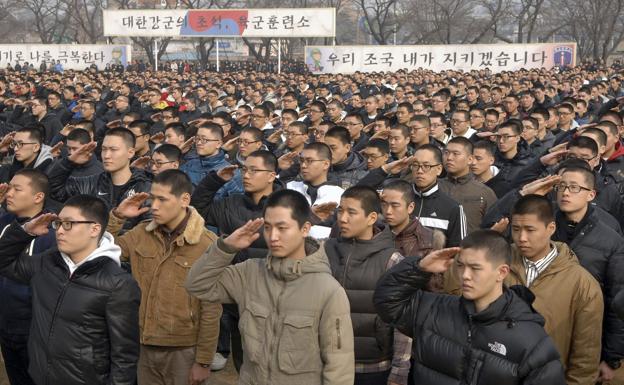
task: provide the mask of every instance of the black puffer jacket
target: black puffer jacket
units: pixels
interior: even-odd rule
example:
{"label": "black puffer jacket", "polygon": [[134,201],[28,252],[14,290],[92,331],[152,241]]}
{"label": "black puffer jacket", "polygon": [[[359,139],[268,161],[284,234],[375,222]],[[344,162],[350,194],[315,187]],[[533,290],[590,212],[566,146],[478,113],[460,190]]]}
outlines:
{"label": "black puffer jacket", "polygon": [[497,151],[495,157],[495,166],[499,168],[499,172],[497,176],[510,190],[513,186],[513,182],[524,168],[529,165],[533,158],[533,156],[530,150],[527,142],[522,139],[518,144],[518,151],[515,157],[511,159],[506,159],[501,153]]}
{"label": "black puffer jacket", "polygon": [[357,184],[367,173],[366,166],[366,162],[362,155],[357,152],[351,152],[345,161],[339,164],[334,164],[330,170],[328,176],[328,180],[334,184],[343,188],[346,189]]}
{"label": "black puffer jacket", "polygon": [[29,372],[35,383],[42,385],[134,385],[139,353],[139,338],[138,315],[140,299],[140,289],[132,277],[121,269],[118,263],[111,258],[116,246],[118,259],[120,252],[111,237],[95,251],[98,255],[82,264],[71,276],[68,268],[57,249],[25,258],[20,256],[33,239],[15,222],[4,233],[0,241],[0,274],[23,283],[29,283],[32,289],[32,320],[28,345],[30,363]]}
{"label": "black puffer jacket", "polygon": [[624,320],[620,319],[611,305],[618,293],[624,289],[624,238],[618,234],[603,222],[599,218],[594,207],[590,206],[585,216],[572,231],[562,212],[556,213],[556,231],[552,238],[554,241],[566,242],[578,257],[581,265],[590,272],[599,283],[603,292],[605,307],[605,314],[603,318],[602,359],[608,361],[618,361],[624,359]]}
{"label": "black puffer jacket", "polygon": [[[85,175],[79,178],[71,177],[78,171],[83,170],[81,166],[74,165],[67,158],[55,163],[49,172],[49,185],[52,198],[60,202],[64,202],[77,192],[94,196],[96,196],[105,202],[109,210],[117,206],[126,198],[141,192],[150,192],[151,186],[151,176],[144,171],[139,169],[131,169],[132,173],[131,178],[125,186],[125,189],[119,192],[118,196],[114,197],[114,188],[110,173],[104,172],[95,174]],[[124,230],[129,230],[141,221],[149,217],[145,214],[125,222]]]}
{"label": "black puffer jacket", "polygon": [[[218,176],[216,171],[211,171],[196,187],[192,196],[191,204],[204,219],[206,227],[213,227],[216,233],[222,236],[227,236],[250,220],[262,217],[267,197],[263,197],[257,205],[248,194],[233,194],[219,200],[214,200],[217,191],[228,182]],[[241,251],[235,256],[234,263],[242,262],[250,258],[265,258],[269,249],[262,235],[248,248]],[[273,186],[273,192],[285,188],[281,181],[276,179]]]}
{"label": "black puffer jacket", "polygon": [[544,330],[544,319],[511,290],[505,289],[503,295],[483,311],[476,313],[474,303],[461,297],[432,293],[423,291],[431,275],[420,270],[418,257],[409,257],[393,268],[380,279],[373,299],[379,316],[406,335],[414,338],[412,357],[414,361],[414,384],[454,385],[467,384],[490,385],[534,384],[565,385],[563,368],[555,346]]}

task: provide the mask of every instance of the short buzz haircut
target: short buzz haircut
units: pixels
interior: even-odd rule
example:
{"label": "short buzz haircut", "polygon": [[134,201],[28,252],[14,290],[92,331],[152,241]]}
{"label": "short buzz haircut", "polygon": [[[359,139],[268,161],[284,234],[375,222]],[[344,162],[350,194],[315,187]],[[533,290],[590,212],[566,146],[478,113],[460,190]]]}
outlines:
{"label": "short buzz haircut", "polygon": [[164,143],[157,147],[153,150],[153,154],[158,153],[162,154],[169,161],[175,161],[180,162],[182,155],[181,150],[176,146],[172,144]]}
{"label": "short buzz haircut", "polygon": [[262,129],[261,131],[260,129],[250,126],[243,128],[240,133],[240,134],[247,133],[251,135],[255,141],[262,141],[263,137]]}
{"label": "short buzz haircut", "polygon": [[442,153],[440,149],[436,146],[432,144],[424,144],[417,148],[414,152],[415,153],[422,151],[428,151],[432,153],[437,164],[442,164]]}
{"label": "short buzz haircut", "polygon": [[128,148],[134,148],[136,145],[136,139],[133,133],[129,130],[125,128],[114,128],[106,131],[105,137],[118,137],[122,139]]}
{"label": "short buzz haircut", "polygon": [[391,179],[383,185],[383,191],[388,190],[396,191],[401,193],[403,199],[408,205],[413,202],[415,202],[415,195],[414,190],[412,184],[406,181],[401,179]]}
{"label": "short buzz haircut", "polygon": [[257,150],[249,154],[248,158],[261,158],[263,162],[264,166],[267,170],[271,170],[272,172],[276,172],[278,167],[277,159],[275,155],[271,151],[265,150]]}
{"label": "short buzz haircut", "polygon": [[323,160],[328,160],[331,165],[332,157],[331,150],[327,144],[320,142],[312,142],[314,143],[309,143],[304,146],[304,150],[311,150],[316,151],[318,157]]}
{"label": "short buzz haircut", "polygon": [[490,155],[494,157],[496,153],[496,146],[492,141],[486,140],[479,140],[479,141],[473,144],[473,152],[474,154],[474,150],[481,149],[485,151]]}
{"label": "short buzz haircut", "polygon": [[43,132],[42,128],[39,127],[39,125],[34,125],[32,126],[24,127],[17,130],[16,133],[24,133],[28,134],[30,140],[34,141],[39,144],[41,145],[43,142]]}
{"label": "short buzz haircut", "polygon": [[300,121],[295,121],[291,123],[290,124],[288,127],[292,127],[296,129],[300,135],[301,134],[307,135],[308,133],[308,127],[304,122]]}
{"label": "short buzz haircut", "polygon": [[591,127],[584,130],[583,131],[581,135],[582,136],[586,134],[591,134],[595,135],[598,139],[598,144],[601,146],[605,146],[607,142],[607,137],[606,133],[602,130],[598,128],[594,127]]}
{"label": "short buzz haircut", "polygon": [[585,161],[579,160],[585,164],[575,164],[571,162],[561,165],[558,170],[560,175],[570,172],[576,172],[582,174],[584,180],[587,185],[586,187],[591,189],[595,189],[596,183],[596,178],[594,172],[590,170]]}
{"label": "short buzz haircut", "polygon": [[201,129],[209,131],[212,134],[216,136],[219,140],[223,140],[224,133],[222,127],[215,123],[209,122],[205,123],[204,123],[197,128],[197,132]]}
{"label": "short buzz haircut", "polygon": [[388,155],[390,151],[389,142],[386,140],[379,138],[375,138],[369,140],[365,147],[368,148],[374,148],[378,149],[381,154],[384,155]]}
{"label": "short buzz haircut", "polygon": [[499,125],[498,130],[502,129],[503,128],[511,128],[512,132],[516,135],[520,135],[522,132],[522,125],[520,120],[516,119],[509,119]]}
{"label": "short buzz haircut", "polygon": [[82,145],[86,144],[90,142],[91,142],[91,136],[87,130],[80,128],[76,128],[70,132],[67,136],[66,140],[69,141],[76,141]]}
{"label": "short buzz haircut", "polygon": [[349,132],[346,127],[340,126],[337,126],[330,128],[327,132],[325,136],[326,138],[330,137],[338,140],[344,145],[350,144],[351,142],[351,137]]}
{"label": "short buzz haircut", "polygon": [[283,189],[273,192],[267,199],[267,201],[263,211],[263,217],[266,216],[267,209],[277,207],[283,207],[291,210],[291,218],[295,220],[301,228],[306,222],[310,222],[311,214],[310,206],[304,196],[300,193],[296,191],[287,189]]}
{"label": "short buzz haircut", "polygon": [[547,225],[550,223],[554,222],[554,210],[550,199],[540,195],[530,194],[522,197],[515,203],[511,211],[511,216],[520,215],[526,215],[535,214],[541,223]]}
{"label": "short buzz haircut", "polygon": [[376,190],[368,186],[353,186],[344,191],[341,197],[341,201],[343,199],[350,198],[359,201],[361,206],[366,216],[374,212],[379,214],[381,211],[381,203],[378,195]]}
{"label": "short buzz haircut", "polygon": [[462,146],[465,151],[469,154],[473,154],[474,146],[472,142],[468,139],[464,137],[454,137],[449,141],[447,145],[453,143],[457,144]]}
{"label": "short buzz haircut", "polygon": [[481,250],[485,252],[486,258],[490,263],[511,265],[511,248],[508,242],[501,234],[496,231],[487,229],[489,230],[477,230],[471,233],[462,240],[460,246],[463,249]]}
{"label": "short buzz haircut", "polygon": [[177,197],[181,197],[184,193],[192,194],[193,186],[191,181],[187,174],[179,170],[175,169],[168,169],[154,176],[152,184],[158,184],[169,187],[172,194]]}
{"label": "short buzz haircut", "polygon": [[138,127],[142,135],[146,135],[150,133],[151,124],[149,121],[145,120],[135,120],[127,126],[130,128]]}
{"label": "short buzz haircut", "polygon": [[49,182],[48,178],[46,174],[39,170],[30,168],[25,168],[27,169],[22,169],[16,172],[14,176],[21,175],[29,179],[30,181],[30,185],[34,193],[43,193],[47,197],[49,193]]}
{"label": "short buzz haircut", "polygon": [[109,219],[109,210],[104,202],[99,198],[91,195],[79,194],[68,199],[65,203],[63,207],[70,207],[78,209],[83,217],[87,220],[95,222],[101,226],[100,237],[101,238],[106,230]]}
{"label": "short buzz haircut", "polygon": [[426,128],[430,128],[431,126],[431,121],[429,116],[420,114],[415,114],[410,120],[410,122],[414,122],[419,123],[424,127]]}
{"label": "short buzz haircut", "polygon": [[591,151],[593,156],[597,155],[599,150],[598,148],[598,144],[593,138],[582,136],[578,136],[573,138],[569,141],[567,145],[567,149],[574,147],[582,148],[587,149]]}
{"label": "short buzz haircut", "polygon": [[411,129],[405,125],[403,124],[398,124],[389,128],[392,130],[400,130],[401,134],[404,138],[408,138],[410,137]]}

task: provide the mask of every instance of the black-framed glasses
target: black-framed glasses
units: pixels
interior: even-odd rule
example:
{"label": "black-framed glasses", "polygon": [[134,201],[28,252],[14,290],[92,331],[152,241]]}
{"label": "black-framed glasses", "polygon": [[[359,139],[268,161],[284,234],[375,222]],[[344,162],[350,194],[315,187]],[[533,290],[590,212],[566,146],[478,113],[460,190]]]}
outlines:
{"label": "black-framed glasses", "polygon": [[582,186],[574,184],[575,185],[568,185],[564,183],[559,183],[553,187],[554,191],[563,193],[567,189],[572,193],[577,194],[575,193],[580,193],[581,190],[590,191],[592,191],[592,189]]}
{"label": "black-framed glasses", "polygon": [[318,162],[325,161],[322,159],[316,159],[300,157],[298,159],[300,164],[303,165],[310,165],[314,162]]}
{"label": "black-framed glasses", "polygon": [[241,172],[243,175],[249,173],[250,175],[254,175],[258,173],[259,172],[274,172],[274,170],[264,169],[248,168],[244,166],[240,168]]}
{"label": "black-framed glasses", "polygon": [[364,158],[369,159],[373,161],[377,160],[378,159],[384,157],[384,155],[383,154],[379,155],[375,154],[368,154],[364,152],[363,151],[362,155]]}
{"label": "black-framed glasses", "polygon": [[39,143],[35,142],[28,142],[12,141],[10,144],[10,148],[15,149],[19,149],[23,147],[24,145],[37,144]]}
{"label": "black-framed glasses", "polygon": [[498,135],[497,138],[500,141],[506,141],[512,138],[519,136],[520,135],[513,135],[501,134],[503,135]]}
{"label": "black-framed glasses", "polygon": [[306,134],[299,133],[295,132],[284,132],[283,134],[286,138],[299,136],[306,135]]}
{"label": "black-framed glasses", "polygon": [[219,142],[219,140],[217,139],[211,139],[199,137],[195,137],[195,142],[199,144],[206,144],[210,142]]}
{"label": "black-framed glasses", "polygon": [[424,164],[414,163],[410,166],[412,170],[413,171],[417,171],[421,168],[423,172],[429,172],[432,168],[441,165],[439,164]]}
{"label": "black-framed glasses", "polygon": [[148,166],[150,167],[154,167],[160,169],[163,165],[171,163],[173,163],[176,161],[156,161],[152,159],[148,162]]}
{"label": "black-framed glasses", "polygon": [[91,221],[74,221],[64,220],[66,221],[60,220],[55,220],[51,222],[51,224],[53,229],[56,230],[60,229],[61,227],[66,231],[67,231],[71,230],[74,224],[94,224],[97,222]]}
{"label": "black-framed glasses", "polygon": [[260,140],[248,141],[249,140],[239,139],[237,141],[238,145],[242,145],[247,146],[254,143],[260,142]]}

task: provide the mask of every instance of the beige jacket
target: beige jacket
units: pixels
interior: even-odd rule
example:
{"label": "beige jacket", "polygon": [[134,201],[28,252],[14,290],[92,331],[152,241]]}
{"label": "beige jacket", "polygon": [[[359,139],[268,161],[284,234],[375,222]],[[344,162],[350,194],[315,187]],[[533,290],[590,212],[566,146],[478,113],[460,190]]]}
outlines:
{"label": "beige jacket", "polygon": [[245,359],[240,372],[239,385],[352,385],[354,381],[354,356],[353,335],[348,298],[344,290],[331,275],[328,259],[322,246],[309,239],[306,245],[307,257],[301,260],[274,258],[270,255],[265,259],[252,259],[230,266],[235,250],[227,250],[225,244],[220,240],[215,244],[193,265],[186,282],[186,289],[201,300],[216,303],[237,303],[240,314],[239,324]]}
{"label": "beige jacket", "polygon": [[[122,249],[122,260],[130,260],[133,275],[141,289],[141,301],[139,313],[140,335],[141,344],[157,346],[186,347],[196,346],[196,362],[204,364],[211,364],[218,340],[221,305],[206,302],[202,303],[188,294],[184,287],[187,274],[195,262],[216,239],[216,235],[204,228],[204,221],[194,208],[190,207],[191,213],[184,231],[173,241],[172,246],[165,246],[165,241],[155,221],[144,221],[123,235],[115,237],[115,241]],[[113,234],[117,234],[125,222],[111,214],[107,230]]]}

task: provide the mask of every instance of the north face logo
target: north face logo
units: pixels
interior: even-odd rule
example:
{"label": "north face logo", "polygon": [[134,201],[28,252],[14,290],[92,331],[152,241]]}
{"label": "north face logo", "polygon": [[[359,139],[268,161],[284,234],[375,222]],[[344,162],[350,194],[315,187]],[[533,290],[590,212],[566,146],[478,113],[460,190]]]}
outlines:
{"label": "north face logo", "polygon": [[434,213],[431,213],[431,217],[437,217],[437,213],[436,212],[432,212]]}
{"label": "north face logo", "polygon": [[506,356],[506,348],[503,344],[496,342],[493,343],[488,343],[488,347],[494,352],[500,354],[504,356]]}

